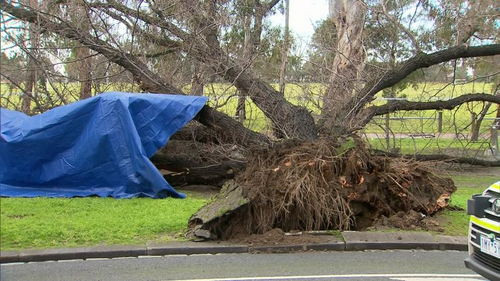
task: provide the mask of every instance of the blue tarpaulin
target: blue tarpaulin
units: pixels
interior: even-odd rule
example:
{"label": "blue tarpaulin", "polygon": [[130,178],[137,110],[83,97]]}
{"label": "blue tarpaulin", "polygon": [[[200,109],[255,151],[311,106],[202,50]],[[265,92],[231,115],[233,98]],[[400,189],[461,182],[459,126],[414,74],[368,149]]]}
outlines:
{"label": "blue tarpaulin", "polygon": [[169,196],[181,198],[186,196],[174,190],[165,180],[149,159],[159,149],[164,146],[171,136],[193,118],[201,109],[207,101],[207,97],[152,94],[139,94],[112,92],[56,108],[41,114],[31,117],[19,112],[1,108],[0,167],[0,196],[13,197],[70,197],[95,196],[121,198],[142,197],[163,198]]}

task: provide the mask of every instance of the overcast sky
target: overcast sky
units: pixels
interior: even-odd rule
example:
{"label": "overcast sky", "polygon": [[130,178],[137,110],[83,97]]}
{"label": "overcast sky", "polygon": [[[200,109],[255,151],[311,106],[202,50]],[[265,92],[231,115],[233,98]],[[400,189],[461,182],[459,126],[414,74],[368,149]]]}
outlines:
{"label": "overcast sky", "polygon": [[[314,31],[314,27],[317,21],[326,19],[328,15],[328,0],[290,0],[290,29],[295,35],[305,41],[309,41]],[[278,13],[271,18],[272,23],[276,25],[280,25],[284,26],[285,18],[284,20],[284,15]]]}

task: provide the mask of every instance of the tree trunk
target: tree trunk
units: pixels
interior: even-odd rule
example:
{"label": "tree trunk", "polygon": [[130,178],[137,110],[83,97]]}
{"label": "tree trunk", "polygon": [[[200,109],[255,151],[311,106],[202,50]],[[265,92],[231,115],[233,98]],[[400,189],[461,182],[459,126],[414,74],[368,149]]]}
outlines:
{"label": "tree trunk", "polygon": [[488,102],[479,115],[479,117],[472,120],[471,131],[471,136],[470,140],[473,141],[478,141],[480,129],[482,122],[486,116],[492,104],[491,102]]}
{"label": "tree trunk", "polygon": [[173,186],[196,185],[208,185],[221,187],[227,181],[234,178],[237,173],[245,168],[245,163],[229,160],[213,165],[187,168],[179,172],[173,172],[165,173],[164,177],[167,182]]}
{"label": "tree trunk", "polygon": [[[500,103],[498,103],[497,108],[496,118],[493,123],[493,126],[497,126],[497,128],[500,128]],[[498,94],[499,95],[500,97],[500,94]]]}
{"label": "tree trunk", "polygon": [[243,92],[239,91],[238,90],[239,95],[238,96],[238,103],[236,109],[236,116],[240,123],[243,123],[246,118],[246,96]]}
{"label": "tree trunk", "polygon": [[202,65],[198,61],[194,61],[193,64],[193,71],[191,85],[191,94],[201,96],[205,95],[204,94],[204,88],[205,84],[204,81]]}
{"label": "tree trunk", "polygon": [[285,0],[285,27],[284,42],[282,50],[282,58],[280,70],[280,76],[279,89],[280,93],[284,96],[285,90],[286,76],[286,72],[288,56],[288,51],[290,42],[289,37],[289,20],[290,0]]}
{"label": "tree trunk", "polygon": [[359,84],[359,76],[364,66],[365,55],[363,49],[363,43],[362,38],[365,18],[367,10],[365,4],[361,1],[336,0],[330,2],[330,18],[334,21],[337,31],[337,49],[332,68],[332,74],[329,79],[329,83],[323,98],[322,121],[322,129],[329,134],[336,126],[349,126],[345,119],[338,119],[338,113],[339,105],[350,99]]}
{"label": "tree trunk", "polygon": [[[28,60],[27,67],[28,74],[27,74],[25,90],[23,94],[22,103],[22,111],[27,114],[30,115],[32,111],[31,108],[31,103],[37,95],[37,68],[35,60],[37,56],[36,51],[35,51],[38,44],[39,35],[38,32],[38,28],[36,23],[30,23],[28,30],[29,41],[31,51],[29,52],[27,60]],[[36,1],[32,0],[28,0],[28,5],[33,6],[37,5]]]}
{"label": "tree trunk", "polygon": [[221,186],[227,180],[234,178],[235,174],[242,170],[246,165],[246,160],[241,152],[230,146],[223,146],[201,143],[194,141],[170,140],[166,147],[157,152],[151,159],[152,163],[160,170],[164,173],[165,178],[172,186],[191,185],[196,184]]}
{"label": "tree trunk", "polygon": [[[251,26],[252,18],[249,14],[244,17],[244,27],[243,25],[244,33],[244,37],[242,57],[240,64],[243,69],[248,68],[251,60],[254,55],[255,51],[255,44],[251,41],[254,37],[251,33]],[[238,102],[235,115],[240,123],[243,123],[246,118],[246,103],[247,93],[242,90],[238,90]],[[260,33],[258,37],[260,41]]]}
{"label": "tree trunk", "polygon": [[86,99],[92,97],[92,81],[91,64],[90,51],[88,48],[81,46],[76,47],[76,59],[79,65],[79,73],[80,91],[79,96],[80,100]]}
{"label": "tree trunk", "polygon": [[[207,53],[199,52],[199,59],[206,63],[217,73],[228,82],[233,83],[238,90],[249,95],[252,100],[273,123],[274,135],[279,138],[295,138],[308,140],[317,139],[317,134],[316,125],[312,116],[306,108],[294,105],[289,102],[277,91],[268,84],[259,79],[252,73],[250,69],[242,67],[241,64],[235,62],[226,54],[222,50],[216,29],[217,23],[213,22],[216,17],[215,3],[209,1],[207,3],[210,16],[203,18],[208,21],[207,26],[212,27],[205,30],[205,41],[209,47],[204,51]],[[262,17],[268,9],[262,9],[260,5],[255,11],[256,14],[254,22],[259,24],[254,27],[251,41],[255,47],[260,41],[260,36],[262,29]]]}

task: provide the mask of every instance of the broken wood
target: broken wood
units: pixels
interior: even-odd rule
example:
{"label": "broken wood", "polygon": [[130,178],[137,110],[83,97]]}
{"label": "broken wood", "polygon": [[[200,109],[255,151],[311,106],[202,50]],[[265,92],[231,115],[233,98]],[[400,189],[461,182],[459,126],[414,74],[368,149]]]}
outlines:
{"label": "broken wood", "polygon": [[157,152],[151,159],[152,163],[163,172],[165,178],[172,186],[193,185],[213,185],[221,187],[224,182],[230,179],[234,178],[235,174],[243,170],[246,165],[246,161],[242,153],[237,147],[227,146],[213,145],[191,141],[171,140],[166,147]]}

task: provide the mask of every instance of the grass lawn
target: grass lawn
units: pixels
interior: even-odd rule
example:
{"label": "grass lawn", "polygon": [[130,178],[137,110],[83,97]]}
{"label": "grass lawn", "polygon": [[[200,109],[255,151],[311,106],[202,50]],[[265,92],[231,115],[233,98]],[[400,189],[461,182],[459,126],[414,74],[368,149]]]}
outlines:
{"label": "grass lawn", "polygon": [[189,217],[205,203],[207,199],[188,193],[188,199],[158,199],[138,198],[134,199],[88,198],[74,198],[70,199],[56,198],[0,198],[1,214],[0,232],[1,250],[33,248],[62,247],[108,244],[137,244],[149,241],[163,241],[182,240]]}
{"label": "grass lawn", "polygon": [[[82,246],[114,244],[138,244],[150,241],[162,242],[173,241],[182,241],[187,227],[187,222],[191,215],[209,200],[194,193],[188,193],[188,199],[153,199],[141,198],[131,199],[91,198],[75,198],[71,199],[53,198],[0,198],[1,210],[0,238],[2,251],[15,249]],[[498,180],[498,176],[475,176],[451,175],[459,190],[452,197],[451,205],[465,210],[446,210],[435,217],[445,229],[444,235],[467,235],[468,219],[465,209],[467,200],[472,194],[481,193],[487,187]]]}
{"label": "grass lawn", "polygon": [[[395,139],[391,138],[390,141],[391,148],[396,147],[400,153],[413,155],[414,154],[445,154],[463,157],[480,157],[484,155],[485,150],[489,150],[490,146],[489,141],[481,141],[473,142],[466,140],[447,138],[438,138],[399,138]],[[386,139],[382,138],[367,138],[370,148],[380,150],[387,150],[387,146]]]}
{"label": "grass lawn", "polygon": [[467,200],[474,194],[481,193],[490,185],[500,180],[499,176],[475,176],[451,175],[451,177],[454,181],[458,189],[452,196],[450,205],[458,207],[464,210],[445,210],[434,217],[436,220],[440,222],[440,225],[444,227],[445,232],[441,234],[450,235],[467,235],[468,231],[469,216],[466,213]]}

